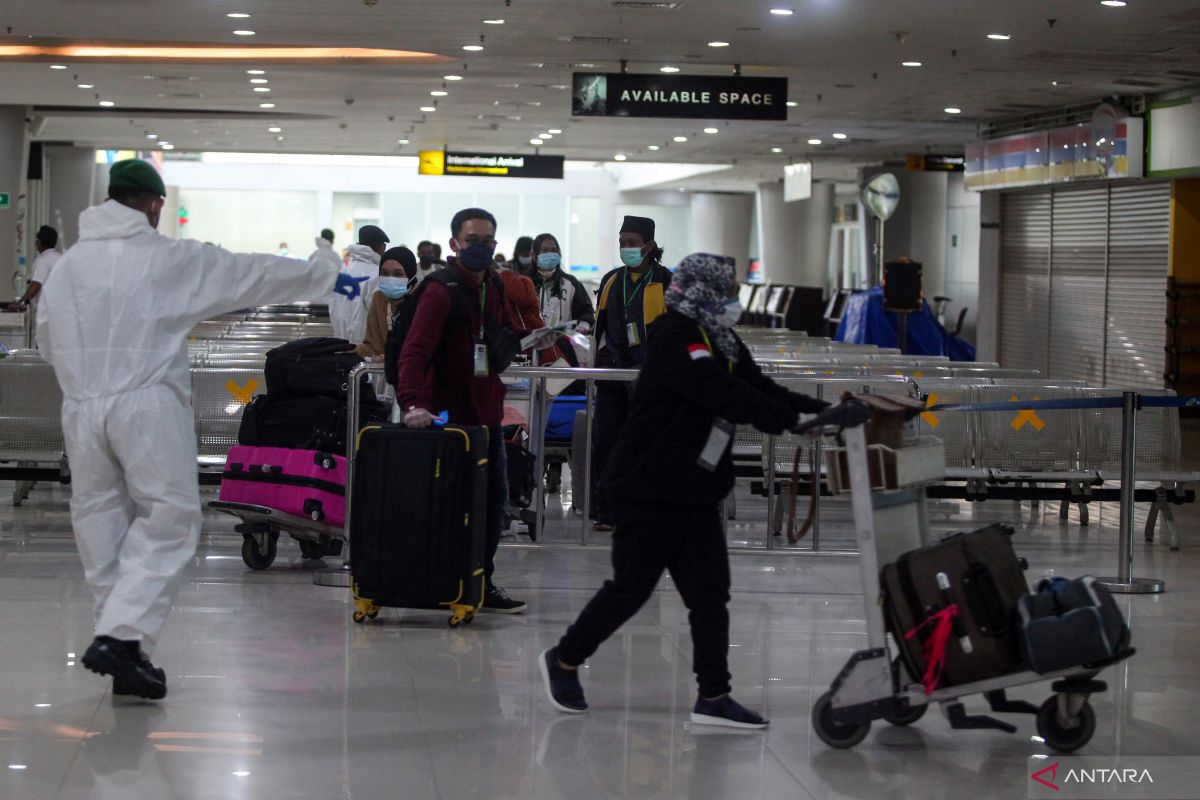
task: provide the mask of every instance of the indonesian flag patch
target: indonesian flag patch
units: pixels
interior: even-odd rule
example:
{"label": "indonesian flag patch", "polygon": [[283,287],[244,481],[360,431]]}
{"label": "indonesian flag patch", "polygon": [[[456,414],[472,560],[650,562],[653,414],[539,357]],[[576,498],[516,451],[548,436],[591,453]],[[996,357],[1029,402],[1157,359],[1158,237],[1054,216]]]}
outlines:
{"label": "indonesian flag patch", "polygon": [[704,344],[696,343],[688,346],[688,351],[691,359],[696,360],[712,357],[712,353]]}

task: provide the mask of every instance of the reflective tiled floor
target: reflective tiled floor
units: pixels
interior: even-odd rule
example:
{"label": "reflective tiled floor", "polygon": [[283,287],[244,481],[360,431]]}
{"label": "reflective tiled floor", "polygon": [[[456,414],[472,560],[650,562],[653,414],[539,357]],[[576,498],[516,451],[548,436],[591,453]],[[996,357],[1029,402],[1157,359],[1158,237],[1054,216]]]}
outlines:
{"label": "reflective tiled floor", "polygon": [[[297,798],[363,800],[446,798],[587,798],[1024,797],[1026,756],[1044,751],[1026,717],[1017,736],[985,731],[954,732],[936,712],[908,730],[879,725],[855,751],[831,751],[814,736],[809,723],[810,705],[864,638],[864,609],[856,560],[842,556],[735,556],[731,660],[737,697],[774,720],[766,734],[708,734],[687,722],[693,692],[685,611],[668,584],[591,662],[584,677],[592,710],[582,718],[558,715],[544,701],[533,665],[538,652],[553,642],[609,572],[603,536],[592,549],[505,547],[498,558],[501,583],[531,605],[524,617],[482,617],[467,629],[449,630],[444,613],[386,611],[374,626],[353,625],[345,591],[314,586],[295,543],[281,543],[280,559],[270,571],[253,574],[242,565],[232,521],[212,516],[163,639],[158,658],[169,674],[170,695],[157,706],[113,706],[108,683],[83,669],[76,660],[91,639],[89,597],[70,535],[65,490],[41,486],[19,510],[7,506],[11,484],[0,483],[0,659],[0,798],[15,800],[67,798]],[[1166,579],[1167,594],[1120,599],[1132,623],[1138,657],[1108,674],[1111,691],[1093,699],[1099,723],[1089,754],[1200,754],[1195,718],[1200,711],[1200,538],[1194,534],[1196,510],[1182,511],[1183,552],[1137,542],[1137,572]],[[1092,507],[1092,526],[1059,525],[1055,509],[1005,503],[942,505],[933,516],[940,529],[973,527],[997,518],[1017,521],[1019,549],[1031,561],[1031,575],[1112,573],[1115,563],[1115,506]],[[766,536],[763,510],[744,494],[730,543],[761,545]],[[823,542],[831,547],[847,544],[846,510],[832,505],[824,515]],[[577,542],[577,517],[552,523],[548,538]],[[1018,690],[1016,696],[1040,702],[1045,686]]]}

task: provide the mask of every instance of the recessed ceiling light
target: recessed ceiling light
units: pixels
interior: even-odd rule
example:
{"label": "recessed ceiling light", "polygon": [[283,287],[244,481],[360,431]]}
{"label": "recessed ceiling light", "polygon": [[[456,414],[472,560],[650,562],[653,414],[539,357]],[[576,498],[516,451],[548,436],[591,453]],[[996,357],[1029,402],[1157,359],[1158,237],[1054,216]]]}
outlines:
{"label": "recessed ceiling light", "polygon": [[175,145],[168,143],[161,143],[161,150],[171,150],[175,149]]}
{"label": "recessed ceiling light", "polygon": [[94,84],[78,84],[78,88],[83,89],[89,89],[94,88]]}
{"label": "recessed ceiling light", "polygon": [[778,154],[783,152],[782,148],[776,147],[772,147],[771,150],[772,153]]}
{"label": "recessed ceiling light", "polygon": [[497,25],[501,25],[505,24],[505,20],[497,18],[495,19],[484,19],[483,22],[484,24]]}
{"label": "recessed ceiling light", "polygon": [[669,66],[660,67],[660,72],[667,73],[676,73],[680,71],[679,67]]}
{"label": "recessed ceiling light", "polygon": [[255,35],[255,31],[249,30],[233,30],[234,35],[243,36],[251,36]]}
{"label": "recessed ceiling light", "polygon": [[707,43],[709,47],[719,48],[724,47],[728,47],[730,43],[725,41],[712,41]]}
{"label": "recessed ceiling light", "polygon": [[719,133],[719,129],[714,127],[708,127],[704,129],[704,133],[709,134],[715,134]]}
{"label": "recessed ceiling light", "polygon": [[57,65],[51,65],[49,68],[53,70],[66,70],[68,66],[64,65],[59,65],[55,64]]}
{"label": "recessed ceiling light", "polygon": [[51,707],[51,704],[47,703],[39,703],[34,705],[35,708],[47,708]]}
{"label": "recessed ceiling light", "polygon": [[844,133],[833,133],[832,138],[839,140],[844,140],[849,137]]}
{"label": "recessed ceiling light", "polygon": [[400,139],[396,142],[401,145],[406,145],[410,143],[410,139]]}
{"label": "recessed ceiling light", "polygon": [[437,110],[435,106],[423,106],[419,108],[423,112],[428,113],[432,113]]}
{"label": "recessed ceiling light", "polygon": [[771,14],[779,16],[790,16],[794,14],[793,10],[785,8],[774,8],[770,10]]}
{"label": "recessed ceiling light", "polygon": [[269,79],[263,78],[251,78],[250,81],[251,84],[265,84],[269,82]]}
{"label": "recessed ceiling light", "polygon": [[948,114],[961,114],[961,109],[957,107],[944,107],[944,112]]}
{"label": "recessed ceiling light", "polygon": [[484,50],[484,47],[481,45],[467,45],[462,48],[465,51],[474,52],[478,52]]}
{"label": "recessed ceiling light", "polygon": [[147,134],[147,138],[152,140],[158,138],[158,134],[154,134],[150,133],[152,134]]}
{"label": "recessed ceiling light", "polygon": [[1127,5],[1126,0],[1101,0],[1101,4],[1105,6],[1112,7],[1123,7]]}
{"label": "recessed ceiling light", "polygon": [[249,18],[251,14],[235,12],[225,14],[229,18],[240,19]]}
{"label": "recessed ceiling light", "polygon": [[251,772],[242,770],[232,772],[232,775],[239,777],[245,777],[251,775]]}
{"label": "recessed ceiling light", "polygon": [[531,145],[539,146],[543,144],[543,140],[536,138],[529,140]]}
{"label": "recessed ceiling light", "polygon": [[284,136],[281,135],[276,137],[277,141],[282,141],[284,140]]}
{"label": "recessed ceiling light", "polygon": [[432,90],[430,93],[431,96],[436,97],[443,97],[448,96],[448,92],[443,90]]}
{"label": "recessed ceiling light", "polygon": [[563,130],[555,128],[550,128],[547,132],[551,134],[556,135],[562,134]]}
{"label": "recessed ceiling light", "polygon": [[27,766],[22,764],[11,764],[7,766],[11,770],[18,771],[27,769]]}
{"label": "recessed ceiling light", "polygon": [[278,133],[282,132],[282,128],[277,126],[273,126],[268,128],[268,132],[274,133]]}
{"label": "recessed ceiling light", "polygon": [[656,145],[652,145],[648,146],[648,149],[652,151],[656,151],[660,149],[660,146]]}
{"label": "recessed ceiling light", "polygon": [[798,103],[795,101],[786,101],[786,106],[789,107],[797,107]]}
{"label": "recessed ceiling light", "polygon": [[822,140],[818,138],[811,138],[806,141],[810,145],[818,145],[822,144]]}
{"label": "recessed ceiling light", "polygon": [[1011,39],[1011,35],[1007,34],[995,33],[986,35],[988,39],[1002,41],[1006,41]]}
{"label": "recessed ceiling light", "polygon": [[110,107],[115,106],[115,102],[108,100],[99,100],[99,105],[103,107]]}
{"label": "recessed ceiling light", "polygon": [[614,160],[617,161],[625,161],[627,157],[626,156],[625,154],[619,154],[621,153],[614,155]]}
{"label": "recessed ceiling light", "polygon": [[259,87],[254,87],[253,92],[263,93],[269,92],[272,90],[268,87],[257,86]]}
{"label": "recessed ceiling light", "polygon": [[260,103],[258,107],[268,109],[275,108],[275,103],[266,102],[264,103]]}
{"label": "recessed ceiling light", "polygon": [[451,81],[458,81],[463,79],[463,77],[459,75],[443,75],[444,80]]}
{"label": "recessed ceiling light", "polygon": [[245,71],[250,75],[261,75],[265,74],[265,71],[260,69],[252,69]]}
{"label": "recessed ceiling light", "polygon": [[923,66],[923,63],[919,61],[903,61],[901,66],[908,67],[919,67]]}

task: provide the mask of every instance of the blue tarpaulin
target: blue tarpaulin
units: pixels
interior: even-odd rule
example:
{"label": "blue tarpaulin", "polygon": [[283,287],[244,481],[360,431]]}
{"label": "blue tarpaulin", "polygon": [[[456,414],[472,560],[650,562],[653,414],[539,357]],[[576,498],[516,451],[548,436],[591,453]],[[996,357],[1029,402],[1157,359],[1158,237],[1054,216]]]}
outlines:
{"label": "blue tarpaulin", "polygon": [[[884,310],[882,288],[877,287],[867,291],[855,292],[849,298],[835,337],[837,341],[893,348],[898,346],[897,327],[897,314]],[[923,302],[921,312],[908,314],[906,354],[946,356],[955,361],[974,361],[976,356],[974,347],[964,340],[949,335],[932,314],[927,303]]]}

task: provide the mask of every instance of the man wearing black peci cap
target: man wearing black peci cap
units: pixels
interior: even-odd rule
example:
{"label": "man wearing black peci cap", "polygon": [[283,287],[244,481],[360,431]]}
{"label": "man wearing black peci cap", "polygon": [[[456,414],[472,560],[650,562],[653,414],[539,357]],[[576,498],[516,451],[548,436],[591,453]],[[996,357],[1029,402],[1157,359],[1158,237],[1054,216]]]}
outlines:
{"label": "man wearing black peci cap", "polygon": [[[601,368],[639,369],[643,363],[648,326],[665,312],[665,290],[672,280],[672,273],[661,264],[662,251],[655,240],[655,221],[646,217],[626,216],[620,229],[619,243],[622,266],[608,273],[601,281],[596,316],[596,367]],[[622,429],[629,410],[632,383],[598,381],[593,434],[593,485],[596,489],[591,513],[597,530],[612,530],[612,512],[603,481],[611,450]]]}
{"label": "man wearing black peci cap", "polygon": [[359,229],[358,242],[348,248],[349,262],[343,271],[354,277],[368,279],[361,296],[352,301],[336,297],[330,304],[329,312],[334,336],[353,342],[362,342],[365,336],[370,300],[375,287],[381,259],[387,248],[390,237],[376,225],[364,225]]}

